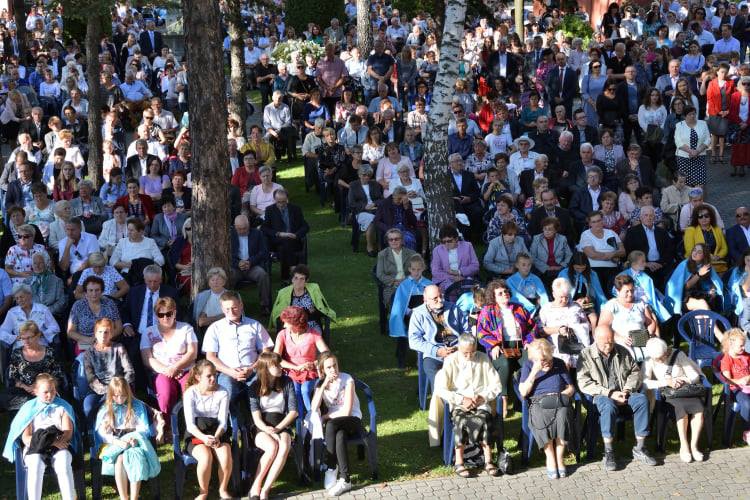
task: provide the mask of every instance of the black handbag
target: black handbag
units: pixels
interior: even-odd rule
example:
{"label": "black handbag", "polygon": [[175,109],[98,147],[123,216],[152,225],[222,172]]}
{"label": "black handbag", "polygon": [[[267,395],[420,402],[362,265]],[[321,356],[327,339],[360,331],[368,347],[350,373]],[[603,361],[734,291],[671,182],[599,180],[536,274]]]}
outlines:
{"label": "black handbag", "polygon": [[573,331],[573,330],[568,327],[564,327],[568,329],[568,336],[558,336],[558,350],[561,354],[574,355],[579,355],[585,347],[580,341]]}
{"label": "black handbag", "polygon": [[[675,398],[685,398],[698,397],[703,398],[706,394],[706,389],[701,383],[692,383],[690,384],[686,384],[678,388],[666,387],[662,389],[662,392],[666,398],[670,399]],[[680,351],[676,349],[671,354],[668,366],[665,375],[670,376],[677,356]]]}

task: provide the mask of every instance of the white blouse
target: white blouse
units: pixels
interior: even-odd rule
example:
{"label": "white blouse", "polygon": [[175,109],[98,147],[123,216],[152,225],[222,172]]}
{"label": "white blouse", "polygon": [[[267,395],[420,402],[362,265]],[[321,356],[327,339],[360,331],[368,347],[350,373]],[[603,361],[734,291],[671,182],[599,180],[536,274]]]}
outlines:
{"label": "white blouse", "polygon": [[[685,145],[690,146],[690,134],[691,128],[687,125],[685,121],[677,123],[674,137],[676,149],[676,155],[682,157],[686,158],[690,155],[686,152],[680,148]],[[698,146],[705,145],[705,148],[701,155],[706,155],[706,151],[711,144],[711,137],[706,122],[702,120],[697,120],[694,128],[698,135]]]}

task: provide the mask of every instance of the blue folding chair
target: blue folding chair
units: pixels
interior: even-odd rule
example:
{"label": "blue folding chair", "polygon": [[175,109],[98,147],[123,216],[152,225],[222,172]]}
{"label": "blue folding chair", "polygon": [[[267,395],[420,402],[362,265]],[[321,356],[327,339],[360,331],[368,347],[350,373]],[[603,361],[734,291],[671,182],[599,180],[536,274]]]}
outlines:
{"label": "blue folding chair", "polygon": [[[88,431],[90,446],[91,485],[92,491],[92,498],[95,500],[100,500],[102,496],[103,481],[101,471],[102,463],[99,457],[99,451],[101,444],[94,429],[90,428]],[[159,499],[161,494],[159,478],[158,476],[146,482],[150,490],[151,495],[150,498]],[[149,416],[149,424],[152,429],[152,435],[155,435],[154,422],[151,421],[150,412],[147,412]],[[151,441],[153,448],[158,449],[158,445],[152,436]]]}
{"label": "blue folding chair", "polygon": [[423,353],[417,351],[418,389],[418,397],[420,409],[424,411],[427,407],[427,400],[428,392],[432,393],[432,386],[424,370],[423,359]]}
{"label": "blue folding chair", "polygon": [[481,284],[480,281],[473,278],[467,278],[453,283],[445,290],[444,295],[445,301],[455,303],[461,295],[472,290],[475,285]]}
{"label": "blue folding chair", "polygon": [[[23,444],[20,437],[17,439],[18,445],[15,449],[14,458],[16,497],[17,500],[27,500],[27,487],[26,483],[27,475],[27,469],[24,462],[23,451]],[[81,446],[77,453],[80,457],[73,457],[73,464],[74,482],[76,493],[78,498],[86,498],[86,493],[83,462],[83,441],[79,439]],[[45,474],[54,474],[54,469],[48,466],[45,470]],[[81,464],[76,467],[76,463]],[[80,435],[80,431],[76,430]]]}
{"label": "blue folding chair", "polygon": [[371,274],[374,281],[377,287],[378,295],[378,303],[379,325],[381,335],[386,335],[387,331],[388,319],[388,313],[384,299],[383,285],[377,277],[376,270],[376,266],[373,266]]}
{"label": "blue folding chair", "polygon": [[[519,389],[520,379],[520,373],[517,372],[513,378],[513,388],[516,395],[522,406],[521,432],[520,437],[518,442],[521,453],[521,462],[523,466],[527,466],[533,453],[535,443],[529,422],[530,416],[530,405],[528,399],[522,397]],[[577,390],[574,394],[574,406],[575,424],[573,437],[570,448],[575,452],[576,462],[580,464],[581,444],[581,429],[582,425],[581,414],[582,398]]]}
{"label": "blue folding chair", "polygon": [[739,405],[736,401],[736,395],[737,391],[732,390],[729,382],[721,372],[720,365],[723,355],[719,355],[712,361],[712,370],[716,379],[722,384],[723,389],[718,402],[714,410],[712,422],[718,417],[718,413],[721,407],[724,406],[724,426],[722,434],[722,445],[729,448],[732,444],[731,439],[734,433],[734,427],[737,416],[739,412]]}
{"label": "blue folding chair", "polygon": [[698,310],[689,312],[681,317],[677,325],[679,334],[684,340],[688,342],[688,356],[698,364],[700,368],[710,365],[714,358],[720,354],[715,347],[716,341],[714,333],[714,329],[718,323],[723,327],[723,331],[727,331],[731,326],[728,320],[719,314],[709,310]]}
{"label": "blue folding chair", "polygon": [[[360,460],[364,459],[366,454],[370,470],[372,480],[378,480],[377,445],[377,413],[372,390],[367,384],[355,378],[355,385],[356,389],[364,394],[367,402],[369,417],[369,430],[365,429],[364,434],[354,437],[350,437],[347,441],[347,445],[357,445],[358,457]],[[314,462],[313,466],[314,470],[314,479],[318,481],[322,467],[325,445],[322,439],[315,439],[311,445],[313,448]]]}
{"label": "blue folding chair", "polygon": [[[175,483],[175,499],[179,500],[183,497],[184,487],[186,476],[187,467],[191,465],[197,465],[197,460],[183,447],[184,443],[182,437],[185,427],[182,401],[180,400],[175,405],[172,410],[171,417],[171,424],[172,440],[174,459]],[[231,444],[233,464],[232,475],[230,482],[233,489],[236,490],[240,487],[240,471],[239,426],[237,418],[230,414],[230,423],[232,435]]]}
{"label": "blue folding chair", "polygon": [[[666,402],[666,398],[661,390],[657,389],[654,391],[656,404],[655,403],[654,411],[656,430],[656,437],[657,451],[663,453],[665,449],[667,429],[667,422],[675,419],[674,410],[672,406]],[[701,374],[701,382],[706,390],[704,402],[705,406],[704,413],[704,425],[706,442],[705,449],[710,452],[713,436],[712,403],[712,386],[705,376]]]}
{"label": "blue folding chair", "polygon": [[[451,417],[450,404],[444,400],[444,409],[442,447],[443,461],[446,466],[453,466],[454,454],[455,450],[454,445],[454,427]],[[496,398],[496,413],[497,417],[495,423],[501,427],[497,431],[498,438],[496,443],[498,450],[502,449],[504,438],[504,421],[502,415],[502,397]]]}

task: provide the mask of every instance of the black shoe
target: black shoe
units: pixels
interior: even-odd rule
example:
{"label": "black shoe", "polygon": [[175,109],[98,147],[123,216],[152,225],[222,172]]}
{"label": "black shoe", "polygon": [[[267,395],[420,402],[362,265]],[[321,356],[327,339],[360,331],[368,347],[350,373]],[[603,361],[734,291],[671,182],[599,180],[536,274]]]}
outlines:
{"label": "black shoe", "polygon": [[634,447],[632,450],[633,458],[647,465],[652,466],[658,465],[655,459],[649,455],[645,449],[638,449]]}
{"label": "black shoe", "polygon": [[602,462],[605,471],[609,472],[617,470],[617,465],[615,459],[614,451],[605,450],[604,455]]}

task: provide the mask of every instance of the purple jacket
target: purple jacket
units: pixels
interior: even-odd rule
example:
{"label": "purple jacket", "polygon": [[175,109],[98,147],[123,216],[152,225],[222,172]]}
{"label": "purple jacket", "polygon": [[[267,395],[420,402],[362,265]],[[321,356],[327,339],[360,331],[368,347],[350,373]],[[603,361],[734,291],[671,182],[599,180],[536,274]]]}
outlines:
{"label": "purple jacket", "polygon": [[[432,281],[444,290],[453,283],[448,272],[450,268],[448,252],[444,244],[440,244],[433,250],[432,255],[431,269],[432,273]],[[459,269],[463,277],[473,277],[479,273],[479,262],[473,247],[471,243],[459,240],[457,249]]]}

